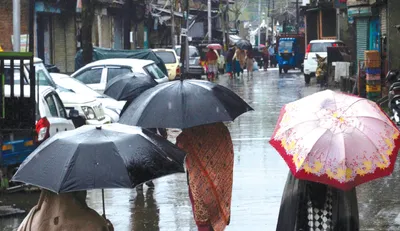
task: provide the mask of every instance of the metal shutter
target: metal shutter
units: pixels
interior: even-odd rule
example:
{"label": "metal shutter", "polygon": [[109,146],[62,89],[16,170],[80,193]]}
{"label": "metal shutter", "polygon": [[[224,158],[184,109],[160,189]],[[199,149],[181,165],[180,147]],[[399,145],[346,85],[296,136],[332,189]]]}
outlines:
{"label": "metal shutter", "polygon": [[367,50],[368,46],[368,26],[369,22],[368,18],[357,18],[356,20],[357,46],[356,44],[357,50],[357,62],[356,66],[358,67],[358,65],[359,61],[364,60],[364,51]]}

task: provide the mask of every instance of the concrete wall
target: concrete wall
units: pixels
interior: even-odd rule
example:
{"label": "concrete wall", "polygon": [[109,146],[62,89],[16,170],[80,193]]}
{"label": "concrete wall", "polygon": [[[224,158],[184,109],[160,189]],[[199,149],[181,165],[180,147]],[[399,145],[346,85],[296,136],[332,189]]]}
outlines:
{"label": "concrete wall", "polygon": [[395,27],[395,25],[399,25],[400,23],[400,7],[399,0],[388,0],[388,13],[387,11],[388,17],[388,29],[387,27],[388,33],[388,49],[389,65],[389,69],[399,69],[400,67],[400,33]]}
{"label": "concrete wall", "polygon": [[[0,44],[5,51],[12,51],[13,47],[12,46],[11,37],[13,33],[13,5],[11,0],[0,0]],[[29,16],[29,0],[21,0],[21,34],[28,34],[28,30],[29,24],[28,20]]]}

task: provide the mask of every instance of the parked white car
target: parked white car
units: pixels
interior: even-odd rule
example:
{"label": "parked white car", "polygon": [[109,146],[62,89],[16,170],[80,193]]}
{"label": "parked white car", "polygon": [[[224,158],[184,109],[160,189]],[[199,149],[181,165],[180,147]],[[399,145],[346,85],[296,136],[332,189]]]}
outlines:
{"label": "parked white car", "polygon": [[[74,123],[70,120],[66,110],[58,94],[54,88],[45,86],[40,86],[35,98],[38,105],[38,118],[36,122],[38,131],[38,141],[42,141],[54,135],[59,132],[71,130],[75,129]],[[20,88],[19,84],[15,85],[14,92],[14,97],[20,97],[21,95]],[[10,86],[6,84],[4,87],[5,93],[5,98],[10,97],[11,93]],[[29,85],[24,85],[24,97],[26,98],[30,97],[30,92]]]}
{"label": "parked white car", "polygon": [[89,87],[78,80],[69,76],[70,75],[55,73],[50,73],[51,76],[55,83],[65,89],[72,91],[78,95],[83,98],[93,98],[102,104],[103,110],[106,115],[110,117],[112,122],[118,122],[120,113],[126,102],[127,101],[118,101],[106,95],[97,92]]}
{"label": "parked white car", "polygon": [[106,59],[93,62],[81,68],[70,76],[77,79],[91,88],[100,93],[104,92],[106,85],[111,79],[118,75],[128,73],[140,73],[150,75],[153,79],[159,83],[169,82],[168,76],[164,74],[160,68],[153,61],[149,60],[134,59],[124,58],[117,58],[113,59]]}
{"label": "parked white car", "polygon": [[345,44],[340,40],[312,40],[308,45],[306,51],[304,62],[304,73],[305,81],[307,84],[310,82],[310,78],[314,76],[315,76],[316,71],[317,67],[317,60],[316,56],[317,54],[322,57],[327,57],[327,48],[330,47],[341,46],[345,46]]}

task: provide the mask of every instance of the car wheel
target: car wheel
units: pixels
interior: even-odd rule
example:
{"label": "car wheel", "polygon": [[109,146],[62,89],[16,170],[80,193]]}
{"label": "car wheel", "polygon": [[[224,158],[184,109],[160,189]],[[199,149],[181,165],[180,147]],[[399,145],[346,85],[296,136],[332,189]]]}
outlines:
{"label": "car wheel", "polygon": [[305,83],[308,84],[310,83],[310,80],[311,76],[307,74],[304,74]]}

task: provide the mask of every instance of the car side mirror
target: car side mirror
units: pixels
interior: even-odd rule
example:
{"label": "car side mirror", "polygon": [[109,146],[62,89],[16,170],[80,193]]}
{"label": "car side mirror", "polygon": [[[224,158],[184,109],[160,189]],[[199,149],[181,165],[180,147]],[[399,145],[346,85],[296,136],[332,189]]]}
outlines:
{"label": "car side mirror", "polygon": [[79,117],[79,111],[75,109],[71,109],[69,112],[69,118],[71,119]]}

